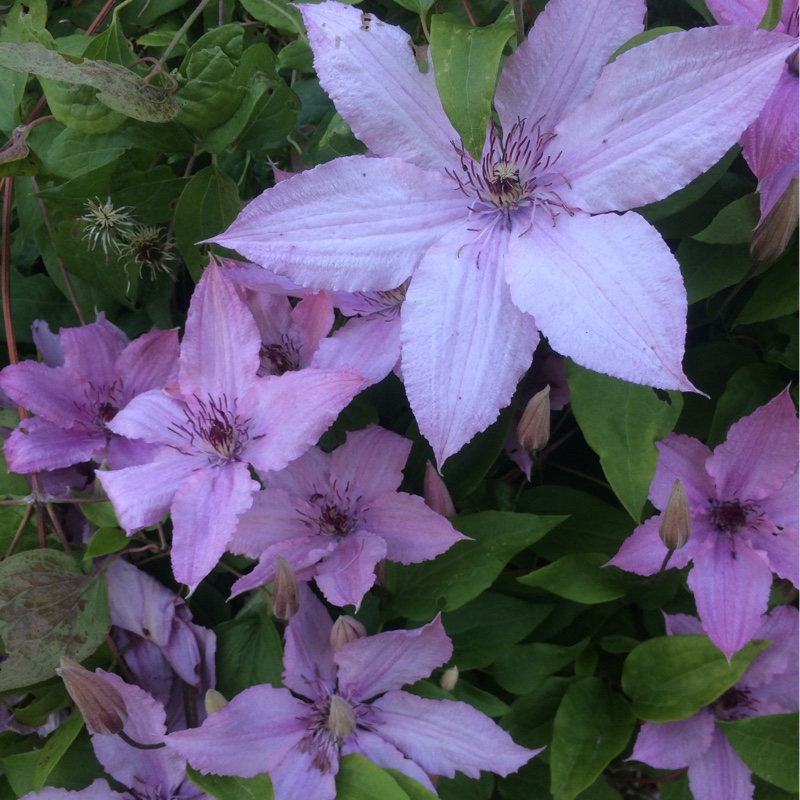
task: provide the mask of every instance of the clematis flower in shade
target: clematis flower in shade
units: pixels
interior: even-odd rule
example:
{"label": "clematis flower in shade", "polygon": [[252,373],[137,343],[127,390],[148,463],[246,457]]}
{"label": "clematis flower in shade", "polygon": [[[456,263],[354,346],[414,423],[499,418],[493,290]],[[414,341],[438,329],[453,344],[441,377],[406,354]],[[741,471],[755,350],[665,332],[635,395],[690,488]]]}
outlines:
{"label": "clematis flower in shade", "polygon": [[162,446],[150,463],[97,474],[127,532],[158,523],[168,510],[173,522],[172,567],[176,579],[194,589],[216,564],[232,536],[239,516],[249,508],[259,484],[250,477],[249,465],[264,473],[281,469],[312,446],[363,385],[363,378],[347,368],[293,372],[280,376],[259,377],[261,338],[256,323],[236,289],[213,262],[207,268],[192,297],[181,349],[177,384],[168,391],[153,391],[142,394],[110,422],[113,432]]}
{"label": "clematis flower in shade", "polygon": [[375,566],[383,559],[409,564],[432,559],[463,538],[446,519],[429,508],[421,497],[397,491],[412,442],[372,424],[365,429],[349,433],[346,442],[330,455],[314,448],[281,471],[263,474],[264,490],[255,495],[252,507],[243,514],[229,547],[231,551],[260,559],[253,571],[233,584],[234,595],[274,580],[278,557],[283,557],[302,581],[314,580],[328,601],[337,606],[358,605],[375,581]]}
{"label": "clematis flower in shade", "polygon": [[[663,513],[676,478],[683,482],[691,510],[691,534],[686,544],[672,553],[668,566],[679,568],[693,562],[688,578],[706,634],[729,657],[756,636],[762,613],[766,610],[774,572],[798,587],[798,518],[797,451],[798,421],[787,389],[767,404],[731,426],[726,441],[712,451],[694,438],[673,434],[658,443],[659,459],[648,497]],[[663,514],[647,519],[624,543],[609,564],[644,576],[659,572],[669,552],[657,533]]]}
{"label": "clematis flower in shade", "polygon": [[[688,766],[688,779],[694,800],[751,800],[754,792],[750,770],[740,759],[715,721],[730,721],[768,714],[795,713],[798,709],[798,612],[794,607],[780,606],[762,618],[756,632],[757,638],[771,640],[772,644],[755,658],[737,684],[712,703],[688,719],[664,723],[643,723],[630,758],[660,769],[678,769]],[[688,635],[702,633],[701,625],[695,618],[682,615],[666,615],[668,635]]]}
{"label": "clematis flower in shade", "polygon": [[164,387],[177,374],[178,336],[175,330],[147,333],[130,342],[123,332],[103,318],[82,327],[62,329],[58,338],[50,333],[45,324],[35,324],[35,335],[51,365],[28,361],[6,367],[0,374],[0,388],[12,399],[37,416],[22,421],[6,442],[5,453],[10,470],[22,473],[45,471],[72,466],[92,459],[97,462],[107,461],[113,469],[142,462],[148,458],[152,448],[115,433],[108,424],[137,394]]}
{"label": "clematis flower in shade", "polygon": [[504,776],[517,770],[538,752],[520,747],[495,722],[465,703],[424,699],[399,690],[401,686],[424,678],[449,659],[453,649],[439,618],[417,630],[397,630],[354,639],[334,650],[331,641],[332,622],[323,606],[306,587],[301,587],[300,611],[289,621],[286,634],[284,682],[287,689],[261,685],[246,689],[206,720],[200,728],[170,734],[165,741],[201,772],[248,777],[267,772],[272,780],[276,800],[303,798],[333,800],[340,756],[358,752],[381,767],[399,770],[434,791],[428,775],[453,776],[457,769],[476,779],[484,769]]}
{"label": "clematis flower in shade", "polygon": [[527,39],[505,63],[494,102],[503,131],[491,127],[479,161],[463,148],[438,99],[433,71],[420,73],[405,32],[337,2],[301,6],[320,82],[354,132],[377,157],[342,157],[280,183],[248,204],[227,231],[213,240],[307,287],[354,292],[390,290],[411,279],[402,312],[402,374],[421,432],[431,443],[439,466],[479,431],[487,427],[509,401],[543,331],[553,348],[584,366],[632,381],[669,389],[693,389],[681,369],[686,327],[686,296],[677,262],[655,229],[636,213],[614,214],[664,198],[712,166],[754,120],[779,78],[785,61],[796,45],[790,38],[735,28],[700,29],[663,36],[606,62],[625,41],[642,31],[645,8],[643,0],[550,0]]}

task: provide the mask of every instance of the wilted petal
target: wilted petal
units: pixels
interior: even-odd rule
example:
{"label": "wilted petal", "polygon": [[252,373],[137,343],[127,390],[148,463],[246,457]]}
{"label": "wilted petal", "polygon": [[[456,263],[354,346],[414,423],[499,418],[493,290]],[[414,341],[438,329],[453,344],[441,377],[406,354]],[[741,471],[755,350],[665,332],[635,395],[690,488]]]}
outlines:
{"label": "wilted petal", "polygon": [[399,691],[393,691],[376,700],[372,705],[380,722],[375,727],[376,732],[421,766],[428,773],[452,777],[457,769],[472,778],[478,778],[482,769],[504,776],[516,771],[540,751],[527,749],[516,745],[508,734],[489,718],[466,703],[422,698]]}
{"label": "wilted petal", "polygon": [[359,606],[364,596],[375,582],[375,565],[387,556],[386,542],[381,538],[366,532],[353,532],[342,538],[330,556],[319,563],[316,569],[315,582],[327,600],[335,606],[342,607],[349,605]]}
{"label": "wilted petal", "polygon": [[705,506],[709,499],[716,497],[716,487],[706,471],[705,464],[711,452],[707,446],[695,439],[684,435],[670,434],[667,438],[656,443],[659,455],[656,471],[648,496],[651,501],[660,510],[665,509],[675,480],[680,479],[683,483],[691,508],[699,508]]}
{"label": "wilted petal", "polygon": [[694,797],[706,800],[752,800],[754,789],[751,778],[751,772],[736,754],[728,742],[723,732],[715,727],[712,733],[711,745],[702,757],[689,763],[689,785]]}
{"label": "wilted petal", "polygon": [[439,467],[474,436],[495,421],[501,408],[509,404],[518,381],[531,362],[538,336],[534,321],[511,302],[503,271],[503,258],[509,235],[503,226],[496,226],[490,236],[478,240],[466,228],[467,222],[450,233],[428,251],[412,281],[402,309],[402,368],[407,393],[421,432],[431,444]]}
{"label": "wilted petal", "polygon": [[553,148],[563,151],[558,166],[572,186],[560,193],[568,204],[593,213],[634,208],[667,197],[715,164],[759,113],[774,88],[786,59],[797,45],[791,38],[764,31],[752,31],[731,27],[713,27],[668,34],[626,52],[603,70],[592,97],[557,125]]}
{"label": "wilted petal", "polygon": [[506,266],[512,297],[519,308],[531,314],[552,347],[585,367],[626,380],[665,389],[693,390],[680,365],[685,347],[687,300],[678,265],[659,233],[637,214],[589,216],[561,214],[554,223],[541,214],[526,235],[510,237]]}
{"label": "wilted petal", "polygon": [[531,123],[544,116],[544,127],[549,130],[581,102],[589,97],[602,69],[612,54],[626,41],[642,31],[645,12],[643,0],[590,0],[578,3],[567,0],[551,0],[539,15],[528,37],[508,59],[499,80],[495,101],[503,128],[508,130],[520,117]]}
{"label": "wilted petal", "polygon": [[104,433],[80,428],[66,430],[39,417],[24,419],[4,443],[5,458],[11,471],[25,474],[33,472],[46,471],[75,465],[91,459],[96,451],[104,449],[106,443]]}
{"label": "wilted petal", "polygon": [[341,487],[349,485],[368,501],[374,496],[386,492],[394,492],[403,480],[403,469],[410,453],[412,444],[410,440],[375,425],[370,425],[363,429],[348,433],[345,443],[332,453],[330,469],[331,479]]}
{"label": "wilted petal", "polygon": [[353,156],[325,163],[273,187],[248,204],[227,231],[212,240],[303,284],[322,289],[349,291],[390,290],[402,284],[411,275],[425,251],[466,214],[466,202],[451,179],[444,174],[430,172],[396,159]]}
{"label": "wilted petal", "polygon": [[630,758],[660,769],[676,770],[686,766],[692,761],[702,757],[710,746],[715,725],[714,718],[705,708],[690,718],[674,722],[660,723],[645,722],[642,726]]}
{"label": "wilted petal", "polygon": [[401,28],[385,24],[371,15],[338,2],[328,2],[317,5],[300,5],[314,55],[314,65],[322,86],[334,101],[338,112],[349,124],[355,136],[379,156],[392,156],[428,169],[443,169],[451,166],[457,159],[452,143],[460,138],[445,115],[437,91],[433,71],[422,73],[416,63],[410,38]]}

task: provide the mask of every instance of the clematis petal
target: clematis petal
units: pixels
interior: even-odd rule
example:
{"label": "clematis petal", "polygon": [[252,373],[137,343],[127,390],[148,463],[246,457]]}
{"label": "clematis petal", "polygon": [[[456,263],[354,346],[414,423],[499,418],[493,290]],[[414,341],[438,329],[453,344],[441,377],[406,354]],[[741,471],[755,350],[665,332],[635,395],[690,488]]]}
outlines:
{"label": "clematis petal", "polygon": [[[661,519],[661,514],[647,520],[641,525],[625,540],[617,553],[607,564],[640,575],[653,575],[659,571],[669,551],[661,540],[658,532]],[[667,566],[670,569],[684,567],[694,556],[698,548],[698,537],[694,529],[687,545],[673,552]]]}
{"label": "clematis petal", "polygon": [[396,157],[426,169],[443,169],[459,163],[452,144],[460,139],[446,116],[437,92],[433,70],[422,74],[415,60],[410,38],[401,28],[386,24],[358,9],[334,1],[316,5],[300,5],[314,54],[314,65],[322,86],[334,101],[338,112],[347,121],[356,137],[378,155]]}
{"label": "clematis petal", "polygon": [[710,747],[715,726],[714,719],[709,710],[701,709],[698,713],[684,720],[664,723],[654,723],[646,722],[642,725],[630,758],[660,769],[676,770],[686,766],[692,761],[702,757]]}
{"label": "clematis petal", "polygon": [[728,742],[723,732],[716,727],[713,731],[711,745],[702,757],[690,763],[688,772],[690,789],[694,797],[706,800],[752,800],[754,789],[751,778],[751,772],[736,754]]}
{"label": "clematis petal", "polygon": [[345,443],[335,450],[332,455],[330,470],[332,480],[342,487],[349,485],[358,488],[358,492],[365,502],[369,503],[373,497],[384,492],[394,492],[403,480],[403,470],[411,450],[412,441],[375,425],[370,425],[363,429],[348,433]]}
{"label": "clematis petal", "polygon": [[131,439],[141,439],[146,442],[166,444],[181,452],[190,451],[189,437],[181,432],[187,421],[186,412],[186,404],[170,396],[161,389],[155,389],[138,395],[107,424],[113,432]]}
{"label": "clematis petal", "polygon": [[798,161],[796,157],[777,170],[759,181],[758,188],[762,221],[789,188],[793,179],[797,180],[800,175],[798,168]]}
{"label": "clematis petal", "polygon": [[623,379],[665,389],[694,390],[680,368],[685,345],[687,302],[679,267],[660,235],[640,215],[629,213],[619,216],[559,215],[554,224],[544,215],[535,218],[531,232],[519,237],[511,236],[505,264],[514,304],[531,315],[553,348],[585,367]]}
{"label": "clematis petal", "polygon": [[706,0],[706,5],[716,21],[723,25],[735,25],[752,29],[756,29],[764,16],[768,5],[768,0]]}
{"label": "clematis petal", "polygon": [[709,499],[716,497],[716,488],[705,468],[706,461],[711,454],[710,449],[696,439],[684,435],[670,434],[667,438],[656,443],[659,455],[656,471],[648,496],[656,508],[663,511],[666,507],[675,480],[679,478],[683,483],[689,502],[690,508],[697,509],[705,506]]}
{"label": "clematis petal", "polygon": [[431,444],[439,467],[475,435],[494,422],[501,408],[509,404],[518,381],[531,362],[538,337],[533,319],[519,310],[511,301],[503,272],[503,256],[509,237],[505,227],[497,225],[489,237],[477,240],[463,223],[428,251],[412,281],[402,308],[402,368],[407,393],[421,432]]}
{"label": "clematis petal", "polygon": [[24,796],[21,800],[128,800],[130,795],[124,795],[112,790],[106,781],[102,779],[97,779],[80,791],[70,791],[62,788],[44,787],[38,792],[32,792]]}
{"label": "clematis petal", "polygon": [[466,214],[466,201],[444,173],[433,173],[396,159],[353,156],[324,163],[270,189],[248,204],[227,231],[212,240],[302,284],[321,289],[349,291],[391,290],[403,283],[413,272],[425,251]]}
{"label": "clematis petal", "polygon": [[363,511],[364,527],[385,540],[387,545],[386,556],[388,560],[409,564],[431,559],[449,549],[453,544],[466,538],[455,530],[447,519],[429,508],[421,497],[403,493],[387,492],[371,500],[368,507]]}
{"label": "clematis petal", "polygon": [[164,387],[177,376],[179,345],[177,329],[163,331],[156,331],[144,334],[131,342],[120,355],[114,367],[114,374],[122,380],[127,399],[150,390]]}
{"label": "clematis petal", "polygon": [[318,800],[334,800],[336,795],[335,776],[338,771],[338,759],[335,754],[330,770],[323,772],[313,763],[316,753],[313,747],[307,750],[297,749],[286,756],[270,773],[274,794],[274,800],[296,800],[303,798]]}
{"label": "clematis petal", "polygon": [[389,631],[354,640],[340,648],[333,656],[338,668],[339,687],[343,691],[350,691],[355,698],[364,700],[430,676],[432,671],[446,662],[452,654],[452,644],[445,632],[439,615],[430,623],[418,629]]}
{"label": "clematis petal", "polygon": [[333,623],[327,611],[323,605],[306,585],[300,585],[300,609],[290,620],[285,633],[284,666],[284,685],[301,695],[313,700],[318,698],[313,688],[319,681],[332,693],[336,678],[336,667],[333,660],[333,650],[330,640],[330,636]]}
{"label": "clematis petal", "polygon": [[82,377],[69,367],[50,367],[30,360],[6,367],[0,374],[0,388],[15,402],[23,406],[33,413],[63,428],[69,428],[82,422],[89,423],[88,414],[83,408],[86,402],[86,383]]}
{"label": "clematis petal", "polygon": [[330,489],[329,475],[331,456],[318,448],[314,447],[307,450],[299,457],[290,462],[286,467],[278,471],[268,471],[259,474],[265,488],[281,489],[294,496],[307,498],[316,493],[327,493]]}
{"label": "clematis petal", "polygon": [[261,340],[255,321],[233,284],[225,279],[222,269],[213,261],[206,268],[192,296],[183,340],[181,346],[179,379],[182,395],[191,406],[193,399],[205,401],[210,397],[215,400],[225,397],[231,399],[243,397],[255,380],[260,363],[259,356]]}
{"label": "clematis petal", "polygon": [[176,491],[172,502],[173,542],[171,556],[174,578],[194,590],[218,562],[234,532],[239,516],[250,507],[253,493],[259,488],[258,483],[250,478],[247,463],[232,462],[221,466],[199,469],[187,478]]}
{"label": "clematis petal", "polygon": [[[752,690],[763,687],[767,695],[771,694],[772,682],[787,675],[796,676],[797,672],[798,640],[798,613],[796,608],[789,606],[777,606],[768,614],[763,616],[757,635],[761,639],[771,640],[772,644],[764,651],[760,653],[748,667],[740,682],[751,690],[751,696],[761,694]],[[785,703],[797,705],[797,694],[796,689],[781,698]]]}
{"label": "clematis petal", "polygon": [[798,44],[787,37],[764,31],[752,31],[731,27],[714,27],[667,34],[626,52],[603,70],[592,97],[556,126],[553,147],[562,151],[559,167],[572,186],[559,193],[567,204],[593,213],[634,208],[667,197],[716,163],[758,114],[774,88],[785,60]]}
{"label": "clematis petal", "polygon": [[347,738],[342,744],[341,755],[347,755],[351,753],[361,754],[377,765],[385,769],[395,769],[407,775],[420,783],[431,791],[436,792],[428,775],[413,761],[407,758],[392,744],[369,730],[358,728],[353,735]]}
{"label": "clematis petal", "polygon": [[82,379],[96,387],[109,383],[114,372],[115,361],[128,343],[127,337],[115,326],[102,320],[88,325],[74,328],[63,328],[60,332],[60,340],[66,366],[81,375]]}
{"label": "clematis petal", "polygon": [[694,566],[688,577],[688,584],[695,597],[697,607],[704,629],[711,640],[729,659],[757,634],[762,614],[766,611],[772,582],[772,574],[762,555],[756,552],[743,538],[720,534],[714,540],[708,551],[694,559]]}
{"label": "clematis petal", "polygon": [[375,583],[375,568],[378,562],[386,557],[386,542],[381,538],[366,532],[352,532],[341,539],[335,550],[316,566],[315,582],[327,600],[332,604],[339,607],[353,605],[358,609],[364,596]]}
{"label": "clematis petal", "polygon": [[102,432],[78,428],[71,430],[65,430],[39,417],[24,419],[4,443],[4,453],[10,470],[23,474],[67,467],[87,461],[98,451],[102,450],[106,444],[105,436]]}
{"label": "clematis petal", "polygon": [[318,348],[321,341],[329,332],[334,322],[334,312],[331,295],[327,292],[318,292],[301,299],[291,313],[291,318],[296,327],[296,331],[304,364],[310,363],[312,357]]}
{"label": "clematis petal", "polygon": [[201,727],[172,733],[165,740],[168,746],[188,760],[191,765],[203,774],[236,775],[242,777],[251,777],[272,770],[286,758],[291,759],[306,730],[307,722],[303,717],[306,706],[287,690],[266,685],[258,685],[246,689],[231,699],[227,705],[207,718]]}
{"label": "clematis petal", "polygon": [[794,405],[787,388],[771,401],[731,426],[726,441],[717,447],[707,463],[707,471],[716,480],[719,498],[739,497],[742,501],[764,499],[782,487],[798,466],[797,442],[798,434],[798,422]]}
{"label": "clematis petal", "polygon": [[428,773],[452,777],[457,769],[472,778],[478,778],[481,770],[491,771],[502,776],[515,772],[540,751],[527,749],[515,744],[509,735],[489,718],[466,703],[422,698],[400,691],[392,691],[371,704],[376,713],[375,731],[423,768]]}
{"label": "clematis petal", "polygon": [[495,102],[503,128],[507,130],[521,117],[531,123],[543,116],[545,128],[550,129],[580,103],[589,97],[602,69],[616,50],[626,41],[642,31],[646,10],[642,0],[593,0],[577,3],[566,0],[551,0],[539,15],[528,37],[508,59],[498,82]]}

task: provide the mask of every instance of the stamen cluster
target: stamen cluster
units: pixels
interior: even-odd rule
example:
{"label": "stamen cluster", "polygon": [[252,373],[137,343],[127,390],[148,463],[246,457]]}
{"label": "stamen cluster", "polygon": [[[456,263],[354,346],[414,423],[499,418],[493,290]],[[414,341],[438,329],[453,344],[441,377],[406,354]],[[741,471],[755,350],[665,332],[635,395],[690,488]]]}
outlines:
{"label": "stamen cluster", "polygon": [[237,460],[248,437],[248,419],[242,419],[229,404],[227,397],[223,396],[219,401],[209,397],[208,402],[196,398],[197,402],[195,409],[185,409],[186,424],[169,428],[174,432],[186,438],[193,448],[207,455],[210,462],[219,465]]}

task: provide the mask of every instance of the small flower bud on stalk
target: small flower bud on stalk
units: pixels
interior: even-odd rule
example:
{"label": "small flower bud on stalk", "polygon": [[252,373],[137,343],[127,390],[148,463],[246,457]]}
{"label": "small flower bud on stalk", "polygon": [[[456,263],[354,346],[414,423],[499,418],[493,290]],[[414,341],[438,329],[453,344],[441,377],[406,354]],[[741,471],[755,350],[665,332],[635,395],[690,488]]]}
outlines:
{"label": "small flower bud on stalk", "polygon": [[452,692],[456,685],[459,677],[459,671],[457,666],[454,666],[444,671],[440,679],[440,686],[444,691]]}
{"label": "small flower bud on stalk", "polygon": [[286,560],[278,555],[277,560],[276,574],[274,582],[274,590],[272,596],[272,608],[274,616],[280,620],[287,621],[298,611],[300,603],[298,584],[293,570]]}
{"label": "small flower bud on stalk", "polygon": [[770,262],[778,258],[783,252],[798,225],[798,204],[800,197],[797,178],[792,178],[790,184],[754,232],[750,244],[750,252],[754,261],[759,264]]}
{"label": "small flower bud on stalk", "polygon": [[548,384],[545,388],[535,394],[528,403],[517,427],[517,434],[523,449],[531,453],[541,450],[547,443],[550,437],[550,388]]}
{"label": "small flower bud on stalk", "polygon": [[56,672],[63,680],[69,695],[82,714],[88,728],[95,733],[103,735],[114,735],[121,732],[128,718],[128,713],[123,698],[115,688],[101,676],[89,671],[73,660],[62,656]]}
{"label": "small flower bud on stalk", "polygon": [[448,490],[444,482],[430,461],[428,460],[424,478],[424,499],[427,506],[443,516],[448,517],[453,516],[457,513]]}
{"label": "small flower bud on stalk", "polygon": [[206,712],[209,716],[225,707],[228,703],[227,699],[218,691],[214,689],[210,689],[205,693],[204,702]]}
{"label": "small flower bud on stalk", "polygon": [[332,627],[330,637],[330,642],[334,652],[337,651],[346,644],[362,637],[366,636],[366,629],[364,625],[354,618],[348,615],[342,615],[336,619]]}
{"label": "small flower bud on stalk", "polygon": [[691,513],[687,496],[682,482],[679,477],[674,483],[665,509],[662,515],[659,527],[659,535],[668,552],[660,571],[665,569],[668,561],[674,551],[683,547],[687,542],[691,534]]}

